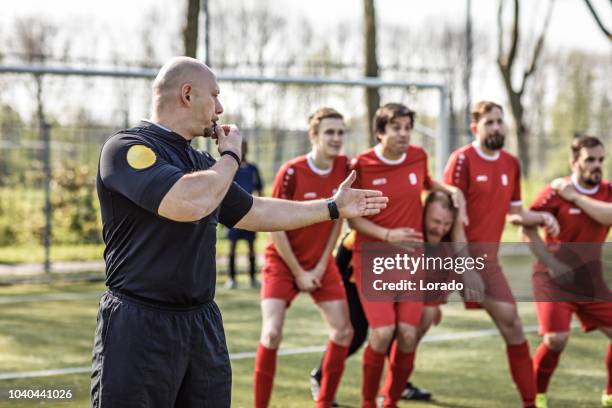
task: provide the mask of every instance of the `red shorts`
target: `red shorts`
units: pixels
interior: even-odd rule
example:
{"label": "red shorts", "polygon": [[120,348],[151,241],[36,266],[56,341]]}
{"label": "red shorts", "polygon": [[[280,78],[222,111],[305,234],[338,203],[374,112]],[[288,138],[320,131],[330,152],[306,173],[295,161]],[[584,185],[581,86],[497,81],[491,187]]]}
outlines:
{"label": "red shorts", "polygon": [[354,251],[352,260],[353,264],[353,274],[358,291],[359,296],[365,315],[370,327],[375,328],[387,326],[394,326],[399,323],[403,323],[418,327],[420,321],[424,303],[416,301],[393,302],[391,301],[369,301],[363,295],[361,275],[361,253],[358,251]]}
{"label": "red shorts", "polygon": [[591,331],[600,327],[612,327],[612,303],[608,302],[535,302],[539,325],[539,331],[540,335],[552,332],[568,332],[571,328],[572,314],[576,314],[582,326],[582,330],[586,332]]}
{"label": "red shorts", "polygon": [[[272,256],[266,256],[264,265],[262,271],[262,285],[260,294],[262,299],[276,298],[284,300],[288,303],[287,308],[300,292],[295,282],[295,280],[290,270],[284,261],[278,257]],[[335,263],[334,257],[330,255],[326,269],[321,279],[321,287],[309,293],[315,303],[336,300],[346,300],[346,295],[340,274]]]}

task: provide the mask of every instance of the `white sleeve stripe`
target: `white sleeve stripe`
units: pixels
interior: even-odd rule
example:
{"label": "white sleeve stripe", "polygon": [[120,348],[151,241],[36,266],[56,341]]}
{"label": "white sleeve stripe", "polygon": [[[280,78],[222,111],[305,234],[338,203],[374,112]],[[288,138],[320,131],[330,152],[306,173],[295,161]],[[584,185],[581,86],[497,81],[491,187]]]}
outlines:
{"label": "white sleeve stripe", "polygon": [[513,201],[511,202],[511,206],[521,206],[523,205],[523,201],[521,200],[517,200],[519,201]]}

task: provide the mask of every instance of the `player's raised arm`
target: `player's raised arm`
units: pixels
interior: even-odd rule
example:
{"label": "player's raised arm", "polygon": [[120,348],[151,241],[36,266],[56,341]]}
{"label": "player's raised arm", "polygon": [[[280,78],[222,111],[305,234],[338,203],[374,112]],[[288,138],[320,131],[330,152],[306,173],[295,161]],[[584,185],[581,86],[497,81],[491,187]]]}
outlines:
{"label": "player's raised arm", "polygon": [[597,222],[606,226],[612,226],[612,203],[608,203],[603,201],[594,199],[578,192],[570,179],[564,178],[560,178],[555,180],[551,183],[551,187],[559,193],[559,195],[568,201],[572,202],[579,207]]}
{"label": "player's raised arm", "polygon": [[448,194],[451,198],[453,206],[459,210],[457,214],[457,218],[462,224],[467,225],[469,224],[469,220],[467,215],[466,206],[466,202],[464,194],[462,190],[458,187],[450,184],[446,184],[432,179],[432,186],[431,191],[440,191]]}
{"label": "player's raised arm", "polygon": [[350,187],[355,178],[355,172],[352,172],[340,186],[333,198],[326,200],[303,201],[299,202],[272,198],[254,198],[253,205],[248,213],[235,226],[239,228],[256,231],[276,231],[297,229],[308,225],[332,219],[343,218],[350,218],[377,214],[387,206],[388,197],[383,197],[381,191],[354,189]]}

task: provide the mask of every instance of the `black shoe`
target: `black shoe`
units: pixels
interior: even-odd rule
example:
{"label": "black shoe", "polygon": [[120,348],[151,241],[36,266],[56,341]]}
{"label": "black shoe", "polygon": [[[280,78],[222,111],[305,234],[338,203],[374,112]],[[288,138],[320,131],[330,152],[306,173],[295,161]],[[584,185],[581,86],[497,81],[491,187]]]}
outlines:
{"label": "black shoe", "polygon": [[412,384],[411,382],[408,382],[402,394],[401,398],[405,400],[410,400],[427,401],[431,400],[432,393],[424,389],[420,389]]}
{"label": "black shoe", "polygon": [[[314,368],[310,374],[310,385],[311,393],[312,397],[315,402],[318,400],[318,396],[320,391],[321,374],[318,368]],[[332,403],[332,407],[339,407],[339,404],[334,400]]]}

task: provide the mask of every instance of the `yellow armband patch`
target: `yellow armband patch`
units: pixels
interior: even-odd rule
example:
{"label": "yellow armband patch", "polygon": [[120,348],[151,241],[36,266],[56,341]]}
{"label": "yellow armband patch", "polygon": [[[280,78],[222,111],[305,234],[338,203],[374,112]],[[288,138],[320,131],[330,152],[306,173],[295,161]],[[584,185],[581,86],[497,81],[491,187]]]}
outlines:
{"label": "yellow armband patch", "polygon": [[145,169],[153,165],[156,161],[156,156],[154,152],[148,147],[143,145],[134,145],[129,148],[127,155],[127,161],[129,165],[133,168],[137,170]]}

